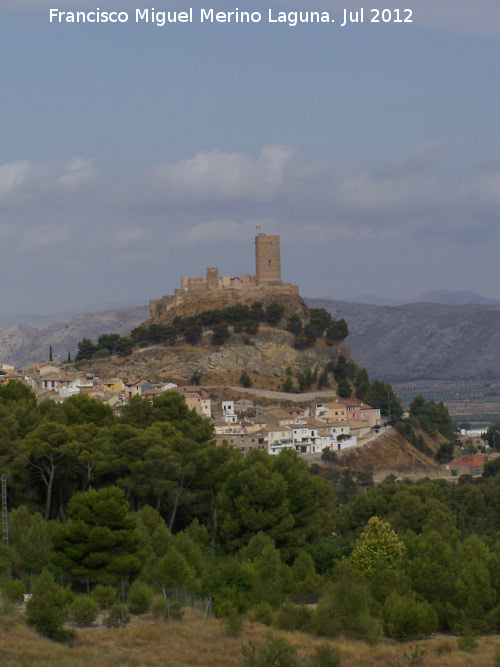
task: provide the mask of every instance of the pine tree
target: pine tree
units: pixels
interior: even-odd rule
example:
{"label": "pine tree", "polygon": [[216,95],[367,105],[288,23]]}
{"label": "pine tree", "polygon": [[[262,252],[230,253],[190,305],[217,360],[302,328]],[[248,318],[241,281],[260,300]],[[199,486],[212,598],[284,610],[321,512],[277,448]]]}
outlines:
{"label": "pine tree", "polygon": [[53,354],[52,347],[50,344],[49,353],[49,361],[53,361]]}
{"label": "pine tree", "polygon": [[67,361],[68,365],[70,363],[72,363],[71,355],[70,351],[68,351],[68,356]]}

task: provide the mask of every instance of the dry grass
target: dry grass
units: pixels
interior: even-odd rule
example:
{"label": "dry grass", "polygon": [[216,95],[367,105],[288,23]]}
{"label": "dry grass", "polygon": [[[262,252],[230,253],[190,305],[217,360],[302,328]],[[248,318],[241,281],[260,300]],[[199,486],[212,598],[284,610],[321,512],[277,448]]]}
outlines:
{"label": "dry grass", "polygon": [[[147,616],[135,618],[128,627],[120,629],[91,628],[79,630],[72,647],[56,644],[40,637],[19,619],[0,617],[0,665],[11,666],[89,667],[154,667],[158,666],[235,667],[241,663],[240,646],[249,641],[264,641],[269,632],[283,636],[291,643],[299,646],[299,658],[303,663],[311,656],[315,648],[326,640],[299,633],[277,632],[257,623],[246,622],[240,637],[228,637],[223,624],[215,619],[203,619],[199,612],[188,610],[184,621],[167,624],[153,621]],[[339,649],[344,667],[403,667],[410,664],[404,657],[404,651],[409,655],[417,644],[425,651],[422,667],[490,667],[494,664],[494,654],[499,643],[496,637],[480,638],[478,650],[469,654],[458,650],[456,638],[442,636],[403,645],[386,639],[374,647],[358,642],[342,640],[331,642]]]}

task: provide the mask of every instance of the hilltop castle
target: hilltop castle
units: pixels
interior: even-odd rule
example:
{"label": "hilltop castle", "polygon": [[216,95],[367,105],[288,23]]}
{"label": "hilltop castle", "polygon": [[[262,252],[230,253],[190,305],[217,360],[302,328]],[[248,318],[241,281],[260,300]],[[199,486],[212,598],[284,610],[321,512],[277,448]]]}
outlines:
{"label": "hilltop castle", "polygon": [[257,300],[262,296],[277,294],[298,295],[298,286],[283,283],[281,279],[280,244],[280,237],[258,234],[255,238],[255,253],[256,275],[245,274],[234,276],[219,276],[219,269],[215,267],[206,268],[206,277],[181,277],[181,289],[175,289],[174,295],[168,295],[156,300],[150,300],[150,317],[155,320],[165,314],[173,308],[190,301],[197,301],[202,297],[203,301],[210,300],[220,301],[221,296],[235,297],[234,301],[245,301],[249,299]]}

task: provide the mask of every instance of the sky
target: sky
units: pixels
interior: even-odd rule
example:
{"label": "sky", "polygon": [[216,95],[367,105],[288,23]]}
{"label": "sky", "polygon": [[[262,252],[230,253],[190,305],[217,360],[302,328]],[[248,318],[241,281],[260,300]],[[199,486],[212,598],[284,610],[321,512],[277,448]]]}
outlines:
{"label": "sky", "polygon": [[[206,266],[218,266],[222,276],[254,272],[254,238],[256,231],[281,235],[283,280],[299,285],[302,296],[348,299],[366,293],[407,300],[432,289],[471,290],[500,300],[500,3],[496,0],[387,0],[367,4],[336,0],[198,3],[68,0],[0,0],[0,126],[0,312],[51,314],[101,303],[144,303],[174,291],[183,275],[204,275]],[[126,11],[130,19],[122,24],[49,22],[50,10],[91,12]],[[193,9],[193,23],[136,23],[136,9],[177,12]],[[200,10],[260,12],[262,21],[253,23],[200,22]],[[281,12],[328,12],[329,23],[270,23],[269,12],[274,19]],[[352,13],[364,7],[364,21],[341,26],[345,9]],[[388,18],[412,18],[412,23],[370,22],[382,8]]]}

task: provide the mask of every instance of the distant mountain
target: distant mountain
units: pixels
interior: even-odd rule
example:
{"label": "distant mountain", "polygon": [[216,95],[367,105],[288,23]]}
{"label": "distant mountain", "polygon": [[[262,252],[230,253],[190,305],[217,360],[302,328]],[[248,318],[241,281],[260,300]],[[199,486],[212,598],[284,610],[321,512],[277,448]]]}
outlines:
{"label": "distant mountain", "polygon": [[[325,307],[335,319],[346,318],[350,333],[346,341],[352,352],[352,357],[369,371],[371,377],[397,382],[425,379],[500,379],[500,306],[475,304],[453,305],[425,302],[417,302],[396,306],[363,304],[329,299],[304,299],[310,307]],[[42,326],[16,325],[0,331],[0,360],[18,366],[47,358],[51,344],[54,356],[64,362],[70,350],[73,358],[77,350],[77,342],[86,336],[95,341],[103,333],[117,332],[124,335],[149,317],[149,307],[142,306],[79,314],[62,321]]]}
{"label": "distant mountain", "polygon": [[127,333],[144,321],[149,318],[149,307],[144,305],[139,307],[123,308],[98,312],[83,312],[65,320],[37,327],[25,324],[18,324],[0,331],[0,361],[12,364],[17,367],[36,361],[48,358],[50,345],[55,359],[59,358],[61,362],[66,360],[69,350],[73,358],[76,354],[78,341],[85,337],[90,337],[95,343],[101,334],[115,332],[122,335]]}
{"label": "distant mountain", "polygon": [[358,296],[347,299],[346,300],[350,302],[366,304],[370,305],[389,306],[399,306],[407,302],[403,300],[398,300],[387,297],[370,294],[363,294]]}
{"label": "distant mountain", "polygon": [[350,346],[353,358],[368,370],[372,378],[378,378],[396,382],[424,379],[455,379],[500,378],[500,306],[485,306],[478,304],[452,305],[421,302],[394,307],[370,305],[324,299],[306,299],[307,306],[325,308],[336,319],[343,318],[347,321],[350,333],[345,342]]}
{"label": "distant mountain", "polygon": [[455,305],[473,304],[488,305],[500,305],[500,301],[480,295],[474,292],[468,291],[432,290],[425,293],[418,297],[411,300],[411,302],[425,302]]}

